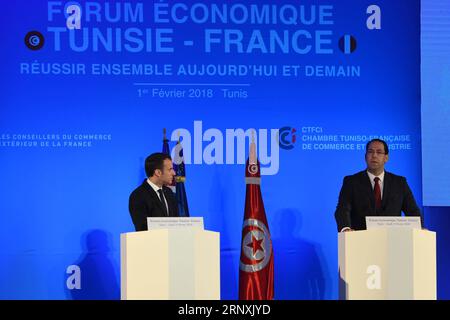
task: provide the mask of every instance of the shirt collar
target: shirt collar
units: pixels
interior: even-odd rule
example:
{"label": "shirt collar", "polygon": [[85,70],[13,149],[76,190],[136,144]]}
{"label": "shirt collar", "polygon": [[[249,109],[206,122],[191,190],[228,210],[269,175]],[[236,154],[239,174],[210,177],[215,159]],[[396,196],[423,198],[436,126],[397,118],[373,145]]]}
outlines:
{"label": "shirt collar", "polygon": [[147,182],[152,188],[157,194],[159,192],[157,191],[163,188],[161,187],[159,187],[155,184],[154,184],[148,177]]}
{"label": "shirt collar", "polygon": [[380,175],[376,176],[371,173],[368,171],[366,171],[369,177],[371,182],[373,182],[375,177],[378,177],[380,179],[380,183],[383,183],[385,174],[385,173],[384,169],[383,171]]}

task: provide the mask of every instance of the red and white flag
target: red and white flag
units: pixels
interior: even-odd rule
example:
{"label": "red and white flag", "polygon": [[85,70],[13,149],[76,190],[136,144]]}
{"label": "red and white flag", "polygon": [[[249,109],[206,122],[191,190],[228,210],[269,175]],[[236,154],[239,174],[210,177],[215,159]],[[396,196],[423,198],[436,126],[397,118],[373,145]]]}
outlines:
{"label": "red and white flag", "polygon": [[274,296],[274,264],[272,244],[260,188],[260,166],[256,156],[256,147],[253,140],[250,146],[250,155],[246,165],[246,195],[244,219],[242,230],[240,265],[239,278],[239,299],[244,300],[271,300]]}

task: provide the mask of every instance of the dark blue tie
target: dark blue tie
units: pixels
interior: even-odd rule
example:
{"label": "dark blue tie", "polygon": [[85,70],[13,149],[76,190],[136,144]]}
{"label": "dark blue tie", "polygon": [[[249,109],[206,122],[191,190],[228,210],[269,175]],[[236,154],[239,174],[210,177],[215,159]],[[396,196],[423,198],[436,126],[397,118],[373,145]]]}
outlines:
{"label": "dark blue tie", "polygon": [[165,215],[168,216],[168,214],[164,198],[163,190],[161,189],[158,190],[160,200],[162,205],[163,206]]}

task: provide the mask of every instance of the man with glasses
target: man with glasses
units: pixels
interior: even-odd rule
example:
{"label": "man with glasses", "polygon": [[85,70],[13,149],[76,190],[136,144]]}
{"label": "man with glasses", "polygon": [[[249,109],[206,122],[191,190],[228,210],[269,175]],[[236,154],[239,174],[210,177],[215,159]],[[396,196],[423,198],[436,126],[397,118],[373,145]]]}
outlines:
{"label": "man with glasses", "polygon": [[395,175],[384,170],[384,166],[389,157],[389,153],[388,146],[385,141],[378,139],[373,139],[367,143],[366,148],[365,159],[367,166],[366,170],[344,178],[335,214],[335,218],[337,223],[338,232],[366,229],[365,216],[400,216],[402,211],[408,216],[420,216],[422,221],[422,217],[413,195],[406,181],[405,177]]}

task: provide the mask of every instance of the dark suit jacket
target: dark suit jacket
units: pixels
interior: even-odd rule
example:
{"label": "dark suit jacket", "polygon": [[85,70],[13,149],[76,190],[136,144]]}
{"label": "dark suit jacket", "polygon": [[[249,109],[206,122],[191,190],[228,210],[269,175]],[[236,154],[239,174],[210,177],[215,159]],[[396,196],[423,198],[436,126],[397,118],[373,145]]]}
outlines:
{"label": "dark suit jacket", "polygon": [[[129,211],[136,231],[141,231],[148,230],[147,225],[147,217],[166,217],[165,211],[158,195],[147,182],[145,179],[142,184],[132,192],[129,198]],[[178,217],[178,207],[176,198],[170,188],[163,186],[163,190],[168,206],[170,217]]]}
{"label": "dark suit jacket", "polygon": [[353,175],[344,177],[342,188],[340,192],[339,199],[335,213],[338,231],[339,232],[345,227],[349,227],[356,230],[362,230],[366,229],[365,216],[400,216],[402,211],[408,216],[420,216],[423,225],[423,218],[412,193],[406,181],[405,177],[395,175],[391,173],[385,172],[381,208],[377,211],[375,208],[375,201],[374,194],[369,177],[366,171],[362,171]]}

